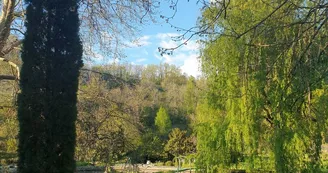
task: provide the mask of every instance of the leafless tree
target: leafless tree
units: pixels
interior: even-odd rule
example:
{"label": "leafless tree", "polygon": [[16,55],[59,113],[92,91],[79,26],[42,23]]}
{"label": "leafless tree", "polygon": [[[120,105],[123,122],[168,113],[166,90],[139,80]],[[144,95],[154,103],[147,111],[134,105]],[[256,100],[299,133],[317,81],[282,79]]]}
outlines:
{"label": "leafless tree", "polygon": [[[160,3],[160,1],[152,0],[122,0],[118,1],[114,0],[80,0],[79,12],[81,21],[81,30],[80,30],[84,47],[85,58],[97,57],[97,54],[101,53],[111,58],[118,58],[122,57],[120,49],[130,39],[134,37],[139,25],[153,19],[156,8]],[[16,76],[0,75],[0,80],[19,80],[19,68],[11,61],[10,57],[3,57],[13,50],[19,48],[22,42],[21,40],[24,36],[25,28],[24,29],[25,7],[23,0],[1,0],[0,5],[1,10],[0,23],[0,61],[4,62],[13,67],[17,70]],[[9,41],[9,35],[15,35],[17,39]]]}
{"label": "leafless tree", "polygon": [[21,44],[21,40],[10,40],[9,37],[11,32],[16,32],[20,31],[19,28],[14,28],[19,25],[18,24],[21,19],[21,17],[24,12],[21,10],[22,4],[21,0],[2,0],[1,6],[0,27],[0,61],[6,62],[9,65],[13,67],[18,71],[16,72],[17,76],[18,77],[4,75],[0,76],[0,80],[4,80],[5,79],[10,80],[14,80],[19,78],[18,73],[19,75],[19,69],[17,65],[8,59],[3,57],[6,55],[16,48]]}

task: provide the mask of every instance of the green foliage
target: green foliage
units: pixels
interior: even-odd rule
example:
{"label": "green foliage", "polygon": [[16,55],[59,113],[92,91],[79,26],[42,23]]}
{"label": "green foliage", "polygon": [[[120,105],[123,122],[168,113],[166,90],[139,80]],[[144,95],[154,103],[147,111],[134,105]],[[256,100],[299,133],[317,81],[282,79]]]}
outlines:
{"label": "green foliage", "polygon": [[[77,141],[75,157],[78,161],[95,162],[100,162],[104,164],[112,164],[125,157],[130,157],[133,162],[145,163],[146,160],[151,160],[151,162],[172,160],[173,156],[165,151],[164,146],[167,142],[168,134],[158,134],[156,131],[155,118],[161,104],[164,105],[167,112],[170,116],[172,127],[177,127],[181,129],[187,130],[191,119],[185,114],[186,112],[184,105],[184,94],[186,91],[187,77],[180,72],[178,67],[166,64],[154,65],[156,71],[153,72],[154,81],[142,77],[141,73],[148,73],[145,68],[126,64],[109,64],[111,65],[96,66],[89,70],[81,70],[78,98],[78,115],[76,125]],[[5,159],[13,159],[17,158],[16,152],[18,140],[17,139],[18,127],[16,117],[15,106],[11,109],[4,109],[0,110],[0,152],[7,153]],[[12,84],[6,84],[0,83],[1,89],[10,88]],[[194,79],[194,85],[197,85],[198,79]],[[3,103],[9,103],[3,96]],[[11,95],[10,91],[7,96]]]}
{"label": "green foliage", "polygon": [[173,162],[171,161],[167,161],[166,163],[165,161],[165,166],[173,166]]}
{"label": "green foliage", "polygon": [[[0,158],[1,162],[9,162],[13,160],[17,160],[17,153],[16,155],[18,141],[17,137],[18,131],[18,121],[16,115],[17,114],[16,109],[16,98],[18,90],[18,82],[16,81],[0,80]],[[16,75],[16,71],[12,69],[12,67],[8,65],[8,63],[0,61],[0,73],[3,75]],[[20,66],[19,55],[20,52],[17,50],[15,50],[4,56],[6,58]],[[10,35],[7,44],[11,44],[12,40],[17,40],[17,37]]]}
{"label": "green foliage", "polygon": [[87,162],[84,162],[78,161],[76,164],[77,168],[79,166],[90,166],[93,165]]}
{"label": "green foliage", "polygon": [[225,136],[225,132],[227,128],[227,124],[228,124],[225,120],[223,116],[221,116],[219,111],[210,107],[208,104],[204,103],[198,105],[196,111],[196,118],[194,126],[197,136],[197,152],[196,165],[201,169],[206,169],[214,172],[221,168],[227,168],[230,162],[229,157],[228,145],[227,140]]}
{"label": "green foliage", "polygon": [[74,153],[75,147],[75,122],[77,114],[76,106],[79,70],[82,65],[82,47],[79,35],[78,1],[74,0],[62,1],[64,0],[48,0],[42,1],[26,0],[27,9],[26,12],[26,31],[25,38],[23,42],[21,78],[20,82],[21,92],[18,98],[19,139],[19,144],[18,151],[19,155],[18,172],[24,173],[27,172],[75,172],[75,167]]}
{"label": "green foliage", "polygon": [[[8,158],[9,159],[13,159],[17,157],[18,156],[14,153],[17,151],[17,147],[18,139],[17,141],[18,127],[18,122],[16,117],[16,113],[14,109],[7,108],[5,109],[0,109],[0,152],[2,152],[0,155],[0,159],[4,159]],[[13,158],[9,157],[2,158],[2,154],[4,155],[4,156],[8,154],[13,156]]]}
{"label": "green foliage", "polygon": [[[107,164],[112,164],[119,160],[132,150],[136,149],[139,142],[139,133],[137,127],[137,122],[133,122],[133,114],[131,115],[124,111],[131,106],[124,100],[120,100],[121,97],[115,97],[124,93],[119,89],[107,89],[107,82],[97,78],[96,76],[93,76],[89,79],[88,84],[81,84],[79,94],[78,108],[79,112],[76,125],[77,135],[76,158],[80,161],[85,161],[94,163],[97,162],[101,162]],[[127,98],[131,100],[134,98]]]}
{"label": "green foliage", "polygon": [[[91,71],[83,70],[81,77],[78,108],[79,112],[77,124],[77,148],[76,159],[92,162],[101,162],[111,164],[126,157],[131,158],[131,162],[144,163],[148,160],[154,162],[171,160],[173,156],[164,151],[164,146],[167,142],[168,134],[172,127],[178,127],[182,129],[187,129],[189,121],[183,106],[183,94],[186,88],[186,77],[179,71],[177,67],[166,64],[156,65],[141,68],[137,66],[124,64],[114,64],[108,65],[93,67]],[[170,123],[165,125],[168,131],[164,133],[158,133],[155,121],[161,105],[165,106],[165,113]],[[124,131],[121,135],[110,136],[120,128]],[[115,74],[109,78],[104,78],[104,75]],[[131,86],[129,80],[138,81]],[[116,78],[117,74],[122,74],[121,78]],[[126,81],[121,83],[122,79]]]}
{"label": "green foliage", "polygon": [[187,136],[187,131],[182,131],[178,128],[173,128],[169,135],[169,139],[167,142],[165,146],[165,151],[173,155],[173,156],[177,156],[186,155],[193,152],[195,147],[191,140],[191,138]]}
{"label": "green foliage", "polygon": [[[295,1],[294,4],[309,6],[307,10],[289,8],[292,2],[272,1],[243,1],[233,0],[228,3],[229,8],[225,9],[225,17],[215,18],[220,6],[204,11],[202,22],[212,24],[214,30],[218,29],[220,34],[210,37],[203,50],[202,65],[208,79],[208,88],[205,104],[199,106],[197,113],[196,127],[199,157],[199,165],[212,171],[219,167],[224,167],[228,169],[231,163],[237,167],[239,163],[245,162],[249,171],[255,170],[257,164],[271,165],[266,169],[278,172],[320,172],[320,157],[322,141],[322,134],[326,132],[326,120],[328,115],[325,109],[327,102],[325,93],[328,70],[327,68],[328,62],[322,48],[327,40],[324,36],[327,31],[327,26],[323,24],[318,32],[313,32],[311,21],[317,16],[310,11],[313,4],[309,1]],[[308,19],[310,24],[294,25],[289,24]],[[264,19],[268,12],[274,12],[269,17]],[[302,18],[308,14],[308,18]]]}
{"label": "green foliage", "polygon": [[146,107],[144,107],[141,113],[141,121],[144,127],[148,129],[156,129],[155,123],[155,119],[157,112],[158,108]]}
{"label": "green foliage", "polygon": [[188,80],[186,87],[186,90],[184,94],[184,103],[186,108],[187,114],[193,114],[195,110],[197,102],[196,87],[195,79],[194,77],[190,77]]}
{"label": "green foliage", "polygon": [[159,133],[163,135],[164,135],[168,134],[172,127],[172,124],[169,116],[166,110],[164,109],[166,108],[161,107],[160,108],[157,113],[156,116],[155,120],[155,124]]}
{"label": "green foliage", "polygon": [[145,163],[145,161],[150,160],[153,162],[167,159],[167,155],[164,152],[164,142],[161,138],[160,136],[159,136],[155,133],[151,131],[147,131],[142,135],[141,140],[142,141],[139,147],[135,156],[135,159],[143,159],[145,160],[140,160]]}

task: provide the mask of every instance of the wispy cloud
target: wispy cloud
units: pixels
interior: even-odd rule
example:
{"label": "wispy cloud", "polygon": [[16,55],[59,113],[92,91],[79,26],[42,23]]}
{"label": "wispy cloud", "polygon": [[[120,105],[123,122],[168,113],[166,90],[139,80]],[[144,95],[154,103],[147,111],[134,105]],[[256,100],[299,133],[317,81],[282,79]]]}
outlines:
{"label": "wispy cloud", "polygon": [[183,45],[181,49],[184,51],[199,51],[200,47],[200,45],[197,41],[193,40],[189,40],[185,45]]}
{"label": "wispy cloud", "polygon": [[145,55],[149,55],[148,51],[146,49],[142,49],[142,53]]}
{"label": "wispy cloud", "polygon": [[167,39],[165,40],[161,40],[159,44],[160,47],[165,48],[173,48],[179,45],[178,44],[178,43],[172,40]]}
{"label": "wispy cloud", "polygon": [[156,38],[159,39],[159,47],[166,48],[172,48],[177,46],[179,42],[173,41],[172,37],[175,37],[180,35],[177,33],[160,33],[156,35]]}
{"label": "wispy cloud", "polygon": [[193,40],[186,41],[185,39],[180,40],[176,40],[172,39],[173,36],[173,38],[181,35],[182,34],[174,33],[159,33],[161,34],[157,34],[156,37],[157,38],[159,39],[159,47],[166,48],[174,48],[180,45],[180,44],[184,44],[180,47],[180,49],[175,50],[177,51],[198,51],[200,47],[200,45],[197,41]]}
{"label": "wispy cloud", "polygon": [[148,59],[144,58],[139,58],[141,59],[137,59],[136,62],[140,62],[138,63],[146,61]]}
{"label": "wispy cloud", "polygon": [[160,56],[157,51],[154,51],[154,57],[159,60],[162,61],[163,60],[163,56]]}
{"label": "wispy cloud", "polygon": [[176,37],[180,35],[179,33],[158,33],[157,35],[156,33],[156,38],[161,39],[171,39],[172,37]]}
{"label": "wispy cloud", "polygon": [[94,58],[95,58],[99,61],[103,61],[105,59],[103,55],[99,53],[94,53],[93,56],[94,54]]}
{"label": "wispy cloud", "polygon": [[[173,54],[171,55],[163,54],[165,55],[159,56],[158,53],[155,53],[155,57],[161,61],[165,63],[172,64],[176,65],[180,67],[181,71],[189,75],[196,77],[201,75],[200,64],[199,60],[198,59],[199,55],[199,51],[200,45],[197,41],[193,40],[189,40],[186,45],[184,45],[178,49],[174,50]],[[156,35],[156,37],[159,41],[158,46],[164,48],[174,48],[185,41],[186,40],[176,41],[175,41],[171,38],[174,37],[181,35],[177,33],[161,33]]]}

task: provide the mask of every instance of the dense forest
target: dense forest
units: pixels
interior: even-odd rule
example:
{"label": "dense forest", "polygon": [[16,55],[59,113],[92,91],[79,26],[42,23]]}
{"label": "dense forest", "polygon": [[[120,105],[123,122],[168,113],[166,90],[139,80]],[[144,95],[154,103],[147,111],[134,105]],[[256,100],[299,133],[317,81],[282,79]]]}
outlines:
{"label": "dense forest", "polygon": [[[160,55],[171,55],[185,45],[194,37],[198,37],[202,76],[194,77],[182,73],[180,67],[164,63],[153,65],[138,65],[115,62],[101,65],[81,63],[82,54],[81,43],[85,46],[83,57],[85,63],[94,55],[87,45],[95,44],[111,58],[120,58],[120,44],[125,41],[120,35],[125,28],[132,32],[134,23],[126,23],[130,18],[141,23],[146,15],[154,15],[152,7],[161,3],[152,4],[148,1],[122,1],[121,6],[130,7],[120,11],[117,19],[108,20],[114,12],[105,7],[116,4],[110,1],[104,6],[98,1],[91,5],[88,0],[81,0],[80,12],[85,20],[81,22],[81,42],[78,33],[77,1],[69,1],[66,6],[54,5],[48,0],[44,3],[28,0],[33,7],[27,14],[26,33],[22,48],[17,42],[21,35],[10,33],[5,37],[0,33],[0,155],[1,165],[21,163],[22,171],[27,162],[34,162],[28,159],[22,160],[28,156],[32,159],[48,159],[41,169],[45,170],[49,167],[56,171],[61,163],[61,154],[68,154],[67,170],[74,171],[75,164],[110,165],[125,163],[135,164],[150,161],[158,165],[174,166],[182,160],[182,166],[195,168],[201,172],[276,172],[280,173],[299,172],[328,172],[327,132],[328,106],[328,58],[327,54],[328,10],[328,2],[324,0],[230,0],[198,1],[204,4],[195,27],[188,29],[183,29],[172,26],[182,32],[180,36],[172,38],[179,46],[170,48],[158,48]],[[28,154],[33,154],[33,144],[25,132],[32,134],[34,140],[46,151],[55,151],[53,157],[41,153],[35,158]],[[103,29],[107,27],[116,45],[101,44],[104,36]],[[57,127],[67,127],[70,141],[66,146],[64,138],[68,135]],[[69,23],[72,23],[71,34],[63,31]],[[26,121],[24,115],[32,114],[37,118]],[[56,152],[67,146],[73,148],[67,152]],[[34,128],[33,123],[40,123],[41,132]],[[169,7],[176,10],[177,1],[168,1],[174,3]],[[36,21],[32,14],[44,14]],[[171,17],[160,16],[169,24]],[[65,7],[70,12],[62,14],[60,10]],[[60,143],[56,147],[51,140],[57,139]],[[33,27],[45,34],[40,37]],[[135,8],[142,10],[134,16]],[[45,118],[43,110],[49,111]],[[41,22],[39,27],[32,22]],[[70,98],[65,92],[70,89]],[[14,45],[22,50],[10,48]],[[37,9],[32,5],[40,5]],[[45,104],[39,98],[46,100]]]}
{"label": "dense forest", "polygon": [[[76,156],[77,160],[88,162],[104,162],[113,163],[126,157],[130,157],[135,163],[143,163],[149,160],[153,162],[160,161],[168,161],[179,155],[186,155],[194,153],[196,144],[192,129],[192,122],[195,118],[195,107],[206,87],[205,78],[196,79],[182,74],[179,68],[173,65],[165,64],[158,65],[140,66],[128,64],[109,64],[111,65],[95,66],[90,69],[84,67],[81,72],[78,96],[78,102],[77,137]],[[17,143],[16,138],[18,130],[15,109],[11,109],[4,106],[1,110],[2,124],[1,122],[2,133],[1,148],[2,152],[14,154],[17,149]],[[1,85],[8,88],[2,88],[2,93],[8,93],[8,98],[10,98],[11,90],[13,84],[5,83]],[[8,107],[13,106],[7,99]],[[180,143],[178,146],[176,142]]]}

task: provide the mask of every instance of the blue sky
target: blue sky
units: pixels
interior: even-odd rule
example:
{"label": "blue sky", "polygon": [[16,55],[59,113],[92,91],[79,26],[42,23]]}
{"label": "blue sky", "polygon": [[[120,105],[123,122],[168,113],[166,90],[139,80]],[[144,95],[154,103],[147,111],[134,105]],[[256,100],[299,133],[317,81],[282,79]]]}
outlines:
{"label": "blue sky", "polygon": [[[171,37],[174,36],[181,35],[182,33],[173,28],[163,20],[158,17],[157,23],[150,23],[141,27],[141,31],[140,36],[135,42],[128,43],[131,47],[124,49],[127,58],[120,60],[120,63],[129,62],[133,64],[143,65],[152,64],[166,63],[173,64],[179,67],[186,74],[196,76],[200,75],[199,63],[197,58],[199,55],[198,45],[195,38],[188,42],[188,44],[174,51],[173,55],[163,55],[162,57],[158,51],[158,47],[170,48],[178,45],[179,43],[172,40]],[[170,22],[174,25],[183,28],[188,29],[196,25],[197,18],[200,14],[200,9],[201,5],[196,4],[196,0],[187,1],[189,0],[179,0],[178,9],[176,14]],[[169,4],[162,2],[159,11],[161,15],[170,16],[175,12],[169,8]]]}

